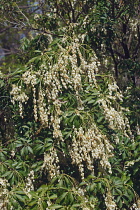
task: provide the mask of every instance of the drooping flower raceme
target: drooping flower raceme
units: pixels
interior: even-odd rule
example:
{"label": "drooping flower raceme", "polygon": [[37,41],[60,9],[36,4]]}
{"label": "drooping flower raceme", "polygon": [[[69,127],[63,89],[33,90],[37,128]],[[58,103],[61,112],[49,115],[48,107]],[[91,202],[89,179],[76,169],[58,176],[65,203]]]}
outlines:
{"label": "drooping flower raceme", "polygon": [[[67,143],[62,133],[63,128],[61,125],[62,118],[64,117],[64,110],[62,110],[62,104],[65,103],[67,104],[69,99],[67,97],[64,102],[59,98],[68,93],[72,93],[75,97],[76,102],[74,106],[76,110],[82,110],[86,112],[86,107],[82,100],[82,95],[89,91],[85,89],[85,85],[96,88],[99,97],[97,102],[108,124],[109,129],[116,130],[114,131],[120,130],[126,134],[129,134],[129,123],[127,118],[123,114],[123,109],[117,109],[112,101],[122,100],[122,95],[117,85],[114,81],[108,84],[108,94],[103,96],[97,76],[99,69],[100,63],[94,51],[86,50],[80,43],[80,39],[74,35],[69,43],[70,38],[66,36],[62,39],[62,43],[57,44],[57,52],[54,54],[47,52],[42,55],[41,56],[42,63],[37,67],[32,64],[22,76],[20,86],[14,84],[11,93],[13,103],[17,101],[19,103],[20,113],[22,116],[23,108],[23,104],[27,102],[30,96],[33,99],[33,110],[35,121],[40,122],[43,128],[52,129],[53,146],[49,151],[44,153],[44,162],[42,166],[42,170],[46,170],[51,178],[60,173],[59,160],[55,146],[55,144],[60,146],[61,143]],[[84,129],[82,124],[78,127],[73,129],[73,133],[68,148],[72,163],[77,165],[82,179],[85,177],[84,165],[86,162],[86,167],[94,174],[94,161],[99,159],[100,166],[111,174],[111,166],[108,159],[113,155],[113,148],[108,137],[99,129],[97,127],[96,122],[92,119],[91,123]],[[69,110],[69,107],[65,108]]]}

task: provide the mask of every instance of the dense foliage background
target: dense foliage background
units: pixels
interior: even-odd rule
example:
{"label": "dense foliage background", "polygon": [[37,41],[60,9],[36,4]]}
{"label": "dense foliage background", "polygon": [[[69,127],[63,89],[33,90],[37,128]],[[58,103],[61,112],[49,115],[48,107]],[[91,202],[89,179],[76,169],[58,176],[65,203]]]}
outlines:
{"label": "dense foliage background", "polygon": [[24,209],[44,210],[51,209],[81,209],[86,210],[90,209],[101,210],[105,209],[110,210],[140,209],[140,105],[140,4],[138,0],[129,1],[121,0],[66,0],[18,1],[0,0],[0,96],[1,100],[0,109],[0,136],[1,140],[0,159],[1,188],[0,193],[0,206],[1,210]]}

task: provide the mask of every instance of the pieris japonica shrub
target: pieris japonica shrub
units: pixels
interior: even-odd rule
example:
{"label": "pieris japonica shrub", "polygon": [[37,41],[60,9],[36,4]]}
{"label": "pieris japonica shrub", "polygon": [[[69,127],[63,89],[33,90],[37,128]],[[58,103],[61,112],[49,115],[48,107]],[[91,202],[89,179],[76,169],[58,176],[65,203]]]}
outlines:
{"label": "pieris japonica shrub", "polygon": [[[22,41],[23,58],[19,56],[22,63],[15,71],[6,75],[0,72],[0,87],[2,102],[0,106],[1,110],[1,136],[0,171],[1,175],[0,182],[1,186],[0,199],[0,208],[4,210],[21,209],[47,210],[48,209],[79,209],[88,210],[93,209],[97,210],[102,209],[112,210],[121,209],[139,209],[139,190],[137,185],[139,174],[140,149],[139,144],[139,125],[135,123],[131,123],[132,115],[131,111],[127,105],[127,92],[120,91],[114,72],[112,61],[106,52],[105,42],[103,41],[100,47],[101,52],[97,49],[91,48],[91,42],[88,40],[90,32],[97,33],[95,21],[100,19],[99,13],[91,23],[91,11],[89,6],[88,10],[90,15],[86,14],[75,21],[71,22],[67,25],[67,14],[63,13],[63,6],[58,22],[56,17],[58,9],[56,5],[51,1],[50,6],[52,13],[47,14],[48,25],[45,25],[44,16],[36,14],[34,18],[33,26],[42,28],[42,24],[48,29],[54,17],[54,30],[58,32],[57,36],[51,33],[39,33],[30,39],[24,38]],[[72,7],[75,7],[78,15],[79,9],[78,4],[74,1],[70,1]],[[94,8],[94,13],[105,6],[103,3]],[[66,24],[62,24],[61,15],[66,17]],[[94,22],[94,24],[91,29],[86,31],[88,26]],[[106,27],[101,30],[106,34]],[[86,1],[82,1],[81,5],[86,4]],[[70,12],[69,18],[73,18]],[[57,1],[62,7],[61,2]]]}
{"label": "pieris japonica shrub", "polygon": [[[131,130],[129,120],[127,117],[125,108],[121,105],[123,101],[123,95],[112,75],[104,75],[100,68],[101,64],[94,51],[82,44],[80,39],[74,34],[72,37],[66,36],[56,42],[51,42],[48,49],[44,52],[38,51],[37,56],[30,59],[24,68],[18,70],[13,75],[12,81],[10,82],[9,95],[10,99],[8,103],[13,110],[14,132],[13,138],[3,144],[1,156],[2,157],[1,172],[2,176],[1,183],[2,187],[1,200],[2,209],[91,209],[116,209],[126,208],[136,202],[138,198],[133,188],[133,184],[130,178],[128,171],[129,166],[135,163],[131,157],[124,157],[119,163],[119,158],[124,152],[121,146],[126,144],[126,138],[130,145],[126,152],[126,156],[129,149],[132,153],[131,145],[136,148],[135,138]],[[10,120],[5,115],[5,121]],[[4,74],[0,77],[4,79]]]}

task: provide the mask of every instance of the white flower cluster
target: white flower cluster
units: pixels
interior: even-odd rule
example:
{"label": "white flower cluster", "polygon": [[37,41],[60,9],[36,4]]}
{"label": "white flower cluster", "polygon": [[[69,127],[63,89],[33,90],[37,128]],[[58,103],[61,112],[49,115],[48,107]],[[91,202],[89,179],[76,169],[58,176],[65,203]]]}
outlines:
{"label": "white flower cluster", "polygon": [[72,0],[71,3],[72,7],[74,7],[77,1],[76,0]]}
{"label": "white flower cluster", "polygon": [[[26,95],[26,91],[32,90],[33,97],[34,117],[36,121],[40,121],[43,127],[53,127],[53,138],[64,142],[60,126],[62,113],[61,108],[61,104],[66,102],[60,102],[59,96],[68,89],[71,89],[75,94],[78,106],[77,109],[82,110],[84,109],[81,98],[81,91],[83,91],[83,79],[92,86],[96,87],[100,94],[100,89],[98,86],[96,78],[100,64],[94,52],[93,53],[92,58],[87,59],[82,55],[83,50],[81,46],[78,38],[74,36],[71,44],[64,47],[58,44],[58,53],[56,57],[49,59],[49,54],[47,54],[43,58],[42,65],[40,66],[38,71],[33,71],[33,67],[32,67],[22,75],[22,83],[25,88],[24,92],[20,86],[13,85],[13,88],[11,92],[13,102],[18,100],[21,114],[22,116],[22,104],[28,100],[28,96]],[[112,153],[112,147],[106,137],[102,135],[94,124],[85,132],[82,127],[74,131],[74,136],[72,140],[72,148],[70,148],[70,153],[73,163],[77,164],[82,178],[84,178],[84,163],[86,161],[87,167],[90,171],[94,172],[93,164],[95,159],[99,159],[101,167],[108,170],[111,174],[111,167],[108,159]],[[109,127],[114,130],[118,129],[124,131],[128,129],[129,125],[128,120],[123,117],[122,110],[117,111],[113,106],[111,102],[111,98],[114,101],[116,99],[122,100],[122,96],[118,89],[117,83],[113,82],[113,84],[109,84],[108,87],[109,93],[107,97],[99,98],[98,102],[102,108],[106,119],[109,123]],[[51,177],[58,173],[58,157],[55,149],[51,149],[49,153],[44,153],[44,162],[43,167],[49,172]],[[64,37],[65,41],[68,38]]]}
{"label": "white flower cluster", "polygon": [[32,67],[31,65],[31,70],[26,71],[22,76],[22,78],[25,84],[28,85],[30,84],[34,87],[35,86],[37,82],[36,73],[32,71]]}
{"label": "white flower cluster", "polygon": [[108,122],[109,123],[109,127],[114,130],[118,129],[121,130],[125,131],[126,126],[125,119],[123,115],[122,111],[119,111],[115,110],[115,108],[110,105],[110,101],[103,99],[99,99],[98,102],[102,108],[105,116],[105,118]]}
{"label": "white flower cluster", "polygon": [[72,144],[69,149],[70,149],[70,153],[72,160],[72,162],[78,166],[79,167],[79,171],[81,175],[81,178],[84,179],[84,164],[85,162],[87,167],[94,175],[94,167],[93,165],[95,160],[100,160],[100,163],[103,169],[109,169],[110,174],[111,172],[111,166],[108,160],[109,157],[112,156],[112,150],[113,148],[107,139],[106,136],[103,136],[94,123],[93,125],[92,123],[91,128],[90,128],[85,132],[81,126],[79,129],[75,129],[74,134],[75,132],[75,134],[72,140]]}
{"label": "white flower cluster", "polygon": [[14,101],[18,101],[22,103],[26,102],[28,100],[28,96],[24,93],[26,92],[22,92],[21,87],[22,86],[17,86],[14,84],[13,83],[12,89],[13,90],[9,93],[13,96],[12,101],[14,104]]}
{"label": "white flower cluster", "polygon": [[[132,132],[131,131],[129,122],[128,118],[124,116],[123,111],[125,110],[126,112],[126,109],[118,105],[117,100],[123,101],[123,96],[117,85],[115,81],[111,84],[108,84],[108,95],[104,96],[101,98],[99,98],[98,102],[100,106],[103,110],[103,111],[105,118],[109,124],[109,127],[114,130],[122,130],[126,137],[127,136],[132,136]],[[116,135],[116,143],[120,142],[119,141],[118,137]],[[114,103],[115,101],[115,105],[114,107]],[[133,142],[133,139],[132,140]]]}
{"label": "white flower cluster", "polygon": [[35,14],[34,16],[34,20],[38,20],[40,18],[39,14]]}
{"label": "white flower cluster", "polygon": [[[112,96],[112,97],[108,97],[111,99],[116,100],[114,99],[119,99],[121,102],[123,100],[123,96],[119,89],[119,88],[114,80],[113,84],[108,84],[109,96]],[[113,93],[114,93],[114,97],[113,97]]]}
{"label": "white flower cluster", "polygon": [[60,169],[58,156],[57,157],[57,153],[55,149],[56,148],[51,148],[49,151],[49,153],[46,153],[45,151],[44,156],[44,162],[42,166],[42,169],[45,169],[48,173],[48,179],[51,179],[52,177],[60,174],[60,170],[58,169]]}
{"label": "white flower cluster", "polygon": [[55,111],[54,118],[52,115],[52,119],[53,133],[53,137],[54,139],[58,139],[62,141],[64,141],[60,127],[60,117],[59,117],[61,114],[61,108],[60,110],[61,106],[61,102],[58,100],[54,101],[53,103],[55,107],[54,113]]}
{"label": "white flower cluster", "polygon": [[[47,109],[45,101],[45,93],[42,88],[39,88],[38,95],[37,105],[35,102],[34,105],[34,115],[36,116],[34,116],[36,120],[38,119],[37,116],[37,107],[36,107],[38,104],[38,112],[40,119],[41,124],[47,127],[48,125],[48,115],[50,114],[49,109]],[[36,103],[35,99],[34,100]]]}
{"label": "white flower cluster", "polygon": [[[47,202],[48,208],[47,206],[46,210],[50,210],[49,206],[50,207],[52,204],[51,200],[48,200]],[[56,209],[52,209],[52,208],[50,209],[54,210]]]}
{"label": "white flower cluster", "polygon": [[76,194],[77,194],[81,197],[82,203],[81,204],[81,208],[85,210],[90,210],[91,208],[94,209],[95,208],[96,198],[95,199],[95,200],[91,202],[90,200],[90,203],[86,195],[86,190],[87,189],[78,187],[76,190]]}
{"label": "white flower cluster", "polygon": [[[12,101],[18,101],[21,115],[22,117],[22,104],[28,100],[28,96],[25,93],[27,88],[27,93],[31,87],[33,96],[34,117],[37,122],[39,120],[45,127],[52,125],[51,119],[49,125],[49,118],[54,118],[52,119],[56,121],[52,123],[58,126],[54,126],[55,130],[55,134],[56,133],[61,131],[55,127],[59,127],[59,121],[60,123],[59,114],[56,112],[51,116],[49,105],[52,105],[53,101],[57,101],[59,96],[62,92],[62,90],[70,88],[74,90],[79,103],[79,107],[82,107],[82,105],[79,92],[82,90],[82,75],[88,76],[89,82],[92,83],[96,83],[95,75],[98,71],[97,59],[95,55],[94,56],[95,58],[91,60],[87,63],[87,62],[81,52],[80,48],[79,39],[74,37],[72,44],[64,48],[60,45],[58,45],[60,49],[60,53],[59,53],[56,64],[45,59],[37,72],[33,70],[33,66],[22,75],[22,83],[25,84],[25,89],[21,91],[21,86],[12,85],[14,86],[11,92],[12,97]],[[37,84],[38,80],[40,85],[39,89]],[[78,59],[80,59],[79,65],[78,63]],[[57,136],[56,134],[53,136]]]}
{"label": "white flower cluster", "polygon": [[140,134],[140,127],[137,123],[136,129],[138,137]]}
{"label": "white flower cluster", "polygon": [[130,209],[131,210],[140,210],[140,207],[139,209],[136,203],[134,203]]}
{"label": "white flower cluster", "polygon": [[23,109],[23,103],[27,103],[25,102],[28,101],[28,96],[25,94],[26,93],[21,90],[22,89],[21,86],[17,86],[14,84],[13,83],[12,90],[10,93],[12,97],[11,103],[12,102],[14,104],[16,100],[19,104],[19,109],[21,118],[22,117]]}
{"label": "white flower cluster", "polygon": [[110,192],[108,191],[106,194],[105,201],[105,205],[106,203],[107,210],[116,210],[117,208],[117,206],[115,202],[114,203],[114,199]]}
{"label": "white flower cluster", "polygon": [[34,112],[34,116],[36,122],[38,120],[37,107],[36,93],[36,88],[34,87],[32,88],[33,92],[33,100]]}
{"label": "white flower cluster", "polygon": [[14,157],[15,155],[15,150],[11,150],[11,157]]}
{"label": "white flower cluster", "polygon": [[131,21],[129,21],[130,27],[132,31],[133,32],[137,32],[137,28],[140,22],[138,18],[134,18],[136,19],[131,19]]}
{"label": "white flower cluster", "polygon": [[79,44],[77,39],[76,38],[72,44],[72,53],[71,57],[69,54],[69,59],[71,63],[71,71],[72,81],[72,85],[76,93],[77,95],[80,89],[81,90],[82,90],[81,77],[81,68],[78,66],[77,61],[77,49],[79,49]]}
{"label": "white flower cluster", "polygon": [[26,180],[25,192],[28,193],[29,193],[29,192],[34,190],[34,184],[33,186],[34,178],[34,172],[35,171],[31,170],[28,175],[27,179]]}
{"label": "white flower cluster", "polygon": [[8,181],[6,179],[0,178],[0,209],[5,210],[7,210],[7,207],[6,207],[9,201],[8,200],[8,192],[9,192],[7,188],[8,185],[9,187]]}
{"label": "white flower cluster", "polygon": [[83,25],[82,23],[83,28],[86,28],[87,27],[87,23],[88,25],[90,21],[89,18],[89,17],[90,16],[86,15],[83,21]]}

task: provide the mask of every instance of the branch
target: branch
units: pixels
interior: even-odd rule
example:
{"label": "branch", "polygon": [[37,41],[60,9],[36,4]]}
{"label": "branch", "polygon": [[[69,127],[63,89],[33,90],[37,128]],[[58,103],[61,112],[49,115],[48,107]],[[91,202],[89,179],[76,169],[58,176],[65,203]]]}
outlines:
{"label": "branch", "polygon": [[76,20],[75,17],[75,12],[74,8],[73,8],[70,0],[69,0],[70,8],[71,6],[72,16],[72,21],[74,24]]}
{"label": "branch", "polygon": [[113,49],[111,43],[110,44],[110,48],[107,49],[109,49],[114,62],[115,68],[115,75],[117,79],[118,77],[118,67],[117,69],[118,64],[115,57]]}
{"label": "branch", "polygon": [[56,13],[63,21],[66,25],[68,25],[64,18],[59,12],[59,6],[56,2],[56,6],[57,10]]}
{"label": "branch", "polygon": [[30,22],[26,15],[20,10],[19,6],[15,3],[15,4],[19,11],[26,20],[30,26]]}
{"label": "branch", "polygon": [[125,55],[126,60],[127,59],[130,58],[130,55],[128,47],[126,43],[126,36],[125,38],[127,31],[127,25],[128,21],[127,23],[123,23],[123,29],[122,27],[123,31],[122,31],[124,35],[124,38],[122,38],[121,44],[123,48]]}
{"label": "branch", "polygon": [[26,27],[26,29],[28,29],[41,32],[42,33],[48,34],[54,36],[59,37],[63,37],[63,35],[59,35],[52,33],[48,31],[43,30],[32,27]]}

